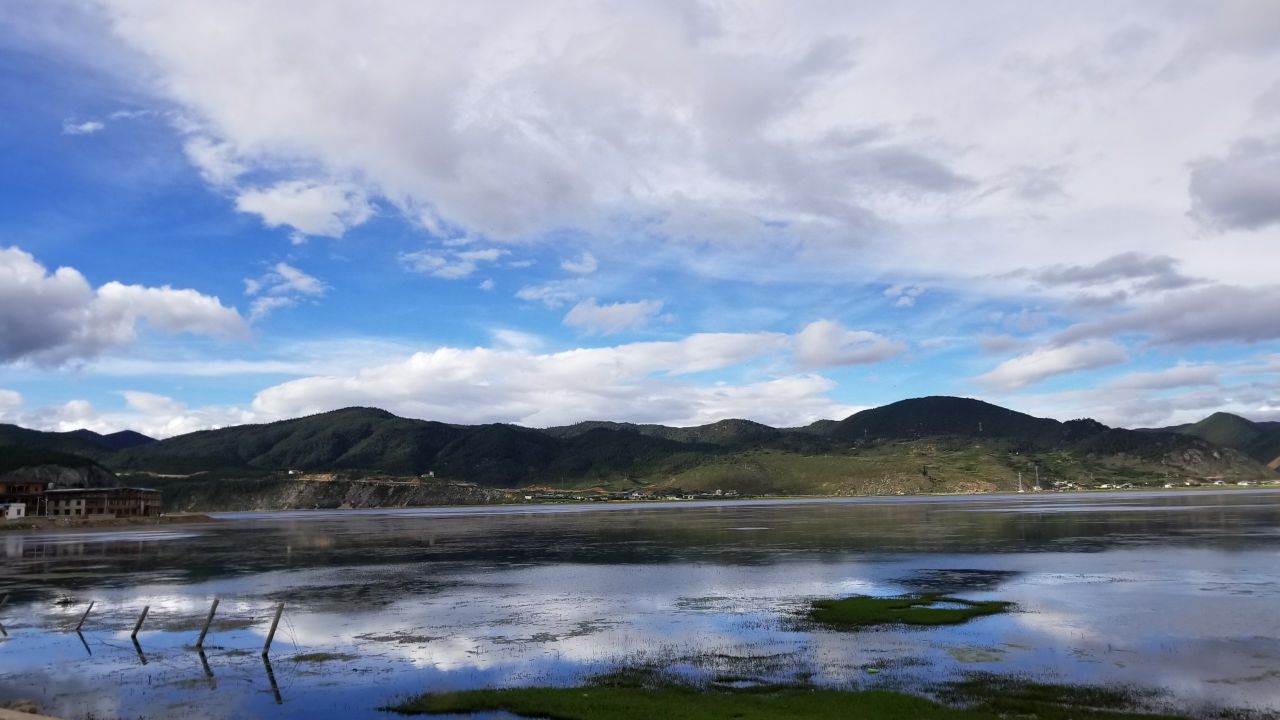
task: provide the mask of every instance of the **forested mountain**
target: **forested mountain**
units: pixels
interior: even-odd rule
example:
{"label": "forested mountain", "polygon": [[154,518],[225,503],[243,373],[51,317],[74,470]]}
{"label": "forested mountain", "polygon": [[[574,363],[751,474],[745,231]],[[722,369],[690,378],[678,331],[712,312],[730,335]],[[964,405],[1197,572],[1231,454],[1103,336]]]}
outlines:
{"label": "forested mountain", "polygon": [[[742,419],[684,428],[600,421],[539,430],[504,424],[468,426],[403,418],[373,408],[349,408],[302,418],[198,432],[153,442],[123,434],[45,433],[0,425],[0,448],[42,448],[89,457],[120,473],[246,477],[284,471],[410,476],[427,475],[491,487],[669,487],[822,494],[860,492],[949,491],[1016,487],[1019,476],[1061,483],[1099,484],[1109,479],[1147,482],[1271,476],[1249,449],[1276,429],[1214,418],[1210,426],[1235,428],[1201,434],[1185,428],[1170,432],[1115,429],[1087,419],[1064,422],[1032,416],[973,399],[926,396],[864,411],[839,421],[821,421],[802,428],[777,429]],[[114,437],[131,446],[115,450],[105,447]]]}

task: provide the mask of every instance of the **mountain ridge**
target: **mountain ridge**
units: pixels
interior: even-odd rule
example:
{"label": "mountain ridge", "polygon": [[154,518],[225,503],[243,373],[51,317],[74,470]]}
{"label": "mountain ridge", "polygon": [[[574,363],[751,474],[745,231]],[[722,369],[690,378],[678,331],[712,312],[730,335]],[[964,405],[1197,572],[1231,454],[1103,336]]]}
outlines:
{"label": "mountain ridge", "polygon": [[0,456],[7,446],[45,442],[53,449],[86,456],[119,473],[156,476],[253,477],[273,474],[337,473],[396,476],[428,476],[494,488],[519,486],[724,489],[758,493],[837,494],[872,492],[945,492],[1011,488],[1038,476],[1064,485],[1099,484],[1105,479],[1146,482],[1199,482],[1207,478],[1254,479],[1275,475],[1240,449],[1224,447],[1190,433],[1111,428],[1089,418],[1061,422],[966,398],[935,396],[909,399],[859,412],[838,421],[820,421],[801,428],[775,428],[748,420],[730,419],[688,428],[598,421],[539,429],[508,424],[462,425],[399,417],[382,409],[353,407],[298,418],[195,432],[112,451],[76,433],[47,433],[0,425]]}

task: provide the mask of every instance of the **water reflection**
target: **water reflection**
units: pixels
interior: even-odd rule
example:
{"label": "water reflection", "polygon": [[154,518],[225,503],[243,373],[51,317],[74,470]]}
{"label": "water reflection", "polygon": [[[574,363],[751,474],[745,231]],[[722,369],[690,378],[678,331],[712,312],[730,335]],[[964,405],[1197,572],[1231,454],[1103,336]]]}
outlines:
{"label": "water reflection", "polygon": [[[218,717],[381,717],[374,709],[399,695],[434,689],[572,681],[623,664],[657,661],[686,673],[856,685],[920,682],[970,670],[1029,673],[1050,680],[1129,683],[1161,689],[1179,706],[1280,709],[1280,596],[1280,493],[1235,491],[1094,496],[735,505],[613,506],[605,511],[547,508],[256,515],[178,532],[6,536],[0,592],[14,597],[2,612],[10,635],[0,647],[0,700],[34,695],[45,711],[66,716],[167,716],[188,702]],[[807,626],[800,618],[809,599],[857,593],[885,594],[927,590],[1015,601],[1020,611],[952,628],[835,633]],[[277,601],[287,603],[271,660],[258,658]],[[203,652],[190,647],[214,596],[223,598]],[[89,600],[97,603],[78,643],[53,630],[73,624]],[[144,604],[152,608],[137,643],[129,635]]]}

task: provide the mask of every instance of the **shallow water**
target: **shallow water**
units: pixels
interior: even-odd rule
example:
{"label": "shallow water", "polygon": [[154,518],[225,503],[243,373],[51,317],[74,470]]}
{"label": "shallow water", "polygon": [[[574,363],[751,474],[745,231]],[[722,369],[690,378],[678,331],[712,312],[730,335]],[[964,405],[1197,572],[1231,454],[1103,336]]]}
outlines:
{"label": "shallow water", "polygon": [[[654,661],[692,677],[774,681],[800,679],[843,686],[921,687],[971,671],[1019,673],[1054,682],[1123,683],[1158,690],[1166,705],[1201,715],[1226,706],[1280,713],[1280,491],[1228,491],[831,501],[577,505],[228,515],[220,524],[123,531],[0,535],[0,624],[0,701],[27,697],[60,717],[234,718],[377,718],[380,705],[423,691],[499,685],[569,683],[616,667]],[[809,599],[937,590],[967,598],[1014,600],[1019,611],[954,627],[833,633],[800,621]],[[259,655],[276,602],[287,604],[268,666]],[[202,655],[192,648],[212,597],[222,600]],[[128,636],[143,605],[151,607],[136,648]],[[71,631],[90,601],[96,603],[80,635]]]}

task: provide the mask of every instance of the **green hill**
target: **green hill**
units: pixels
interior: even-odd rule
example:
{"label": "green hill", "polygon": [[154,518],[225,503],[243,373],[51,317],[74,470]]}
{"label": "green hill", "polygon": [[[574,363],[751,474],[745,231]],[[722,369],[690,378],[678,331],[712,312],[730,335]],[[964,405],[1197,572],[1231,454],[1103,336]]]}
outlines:
{"label": "green hill", "polygon": [[92,458],[100,458],[111,453],[111,449],[92,439],[83,435],[86,431],[60,432],[47,432],[28,429],[14,425],[0,424],[0,447],[21,447],[47,450]]}
{"label": "green hill", "polygon": [[197,432],[170,438],[154,444],[127,449],[110,456],[109,465],[122,469],[179,473],[240,468],[318,470],[353,469],[405,474],[417,474],[431,469],[434,459],[444,448],[464,434],[460,428],[448,424],[400,418],[382,410],[370,408],[348,408],[342,410],[272,423],[247,425]]}
{"label": "green hill", "polygon": [[39,447],[7,446],[0,446],[0,474],[24,468],[49,465],[72,468],[80,468],[98,465],[92,460],[82,456]]}
{"label": "green hill", "polygon": [[905,400],[854,414],[827,431],[828,436],[848,441],[886,439],[903,439],[946,436],[1005,439],[1037,444],[1053,443],[1064,434],[1063,424],[1055,420],[1038,418],[977,400],[953,397],[932,396]]}
{"label": "green hill", "polygon": [[779,437],[785,432],[753,421],[738,419],[728,419],[705,425],[688,427],[673,427],[650,424],[637,424],[600,421],[587,421],[568,426],[547,428],[541,432],[559,438],[571,438],[580,436],[599,429],[622,431],[682,443],[695,443],[729,447],[737,447],[768,442]]}
{"label": "green hill", "polygon": [[151,444],[158,441],[143,434],[128,430],[104,435],[85,429],[66,432],[56,432],[38,431],[7,424],[0,424],[0,448],[17,447],[45,450],[96,459],[101,459],[119,450]]}
{"label": "green hill", "polygon": [[127,430],[104,435],[85,429],[81,429],[67,433],[87,440],[108,450],[121,450],[156,443],[156,439],[131,430]]}
{"label": "green hill", "polygon": [[1262,427],[1242,417],[1230,413],[1218,412],[1181,430],[1183,434],[1193,435],[1225,447],[1243,449],[1267,433]]}
{"label": "green hill", "polygon": [[1218,412],[1194,424],[1172,427],[1164,430],[1200,438],[1220,446],[1241,451],[1261,463],[1269,465],[1274,468],[1280,466],[1280,422],[1255,422],[1231,413]]}

